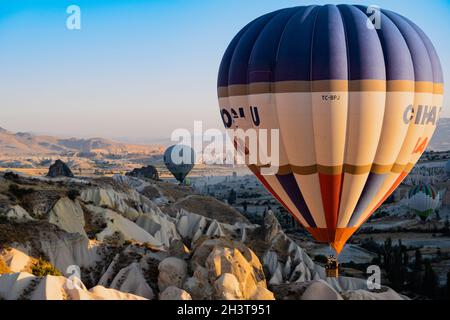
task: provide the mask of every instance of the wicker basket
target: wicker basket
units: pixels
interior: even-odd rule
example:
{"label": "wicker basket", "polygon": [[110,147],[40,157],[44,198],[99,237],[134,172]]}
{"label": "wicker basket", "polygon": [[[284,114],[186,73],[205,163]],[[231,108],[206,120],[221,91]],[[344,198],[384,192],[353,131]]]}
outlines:
{"label": "wicker basket", "polygon": [[335,269],[326,269],[326,276],[329,278],[335,278],[339,277],[339,269],[337,268]]}

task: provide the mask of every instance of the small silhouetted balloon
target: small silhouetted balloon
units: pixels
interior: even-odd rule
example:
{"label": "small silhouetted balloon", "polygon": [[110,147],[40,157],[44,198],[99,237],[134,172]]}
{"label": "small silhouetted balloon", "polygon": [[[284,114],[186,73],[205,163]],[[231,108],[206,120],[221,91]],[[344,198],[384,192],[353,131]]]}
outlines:
{"label": "small silhouetted balloon", "polygon": [[184,145],[173,145],[166,150],[164,154],[164,162],[167,168],[177,180],[181,183],[185,180],[185,178],[193,168],[195,164],[195,153],[193,149],[188,146]]}

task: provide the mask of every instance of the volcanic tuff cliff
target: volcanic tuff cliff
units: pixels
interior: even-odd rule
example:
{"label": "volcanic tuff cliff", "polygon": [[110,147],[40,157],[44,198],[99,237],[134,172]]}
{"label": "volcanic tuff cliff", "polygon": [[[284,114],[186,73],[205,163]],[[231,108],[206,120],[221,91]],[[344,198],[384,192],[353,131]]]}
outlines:
{"label": "volcanic tuff cliff", "polygon": [[238,212],[217,200],[195,194],[188,188],[154,180],[124,176],[93,178],[60,178],[33,177],[8,173],[0,175],[0,274],[0,299],[256,299],[404,299],[388,287],[376,292],[368,292],[364,280],[352,278],[326,279],[323,268],[315,264],[301,248],[283,232],[274,215],[269,212],[262,226],[252,224]]}

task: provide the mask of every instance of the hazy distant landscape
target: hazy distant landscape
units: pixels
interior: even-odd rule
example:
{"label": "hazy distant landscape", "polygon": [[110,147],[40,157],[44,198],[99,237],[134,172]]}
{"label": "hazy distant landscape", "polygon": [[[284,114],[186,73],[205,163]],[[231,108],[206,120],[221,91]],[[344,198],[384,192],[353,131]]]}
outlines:
{"label": "hazy distant landscape", "polygon": [[[51,136],[44,136],[23,132],[16,133],[0,128],[0,170],[12,169],[23,172],[40,175],[45,174],[50,164],[57,159],[63,159],[78,175],[101,175],[127,172],[135,168],[150,164],[156,166],[162,177],[170,177],[162,161],[162,155],[166,146],[162,145],[129,144],[102,138],[62,138]],[[440,151],[450,150],[450,118],[442,118],[429,145],[427,150]],[[197,165],[191,174],[192,176],[229,175],[236,170],[243,174],[249,171],[244,167],[234,168],[227,166],[211,166]]]}
{"label": "hazy distant landscape", "polygon": [[[124,143],[102,138],[62,138],[50,136],[44,136],[20,132],[16,134],[0,127],[0,171],[11,170],[38,175],[45,175],[50,164],[57,159],[64,160],[77,175],[85,176],[121,174],[149,164],[157,167],[161,177],[171,178],[171,176],[161,161],[165,146],[159,144],[151,145]],[[214,166],[210,168],[199,163],[192,171],[191,176],[204,175],[228,175],[234,170],[228,166]],[[248,173],[249,171],[244,166],[236,170]]]}
{"label": "hazy distant landscape", "polygon": [[450,118],[441,118],[438,123],[437,128],[432,138],[428,147],[429,150],[440,151],[446,151],[450,150]]}

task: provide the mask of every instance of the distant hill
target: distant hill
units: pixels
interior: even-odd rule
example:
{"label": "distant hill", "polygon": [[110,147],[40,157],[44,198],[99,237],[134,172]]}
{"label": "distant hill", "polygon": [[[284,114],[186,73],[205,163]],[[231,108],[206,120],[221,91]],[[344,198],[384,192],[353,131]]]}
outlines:
{"label": "distant hill", "polygon": [[0,154],[13,156],[16,155],[51,155],[84,154],[120,155],[129,154],[137,154],[146,155],[161,154],[165,148],[159,145],[145,145],[127,144],[106,139],[100,138],[91,138],[87,139],[73,138],[62,138],[50,136],[44,136],[23,132],[14,133],[0,127]]}
{"label": "distant hill", "polygon": [[450,118],[441,118],[438,123],[437,128],[431,141],[428,148],[429,150],[438,151],[445,151],[450,150]]}

